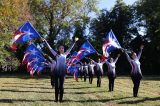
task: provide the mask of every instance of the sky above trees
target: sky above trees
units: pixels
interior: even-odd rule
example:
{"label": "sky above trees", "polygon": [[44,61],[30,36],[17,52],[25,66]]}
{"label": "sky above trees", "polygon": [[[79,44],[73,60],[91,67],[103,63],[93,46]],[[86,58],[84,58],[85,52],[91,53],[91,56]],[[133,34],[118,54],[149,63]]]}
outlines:
{"label": "sky above trees", "polygon": [[[114,5],[116,2],[116,0],[99,0],[98,3],[99,1],[98,6],[98,8],[101,9],[107,9],[105,8],[110,9],[114,6]],[[130,5],[134,3],[134,2],[138,0],[124,0],[125,3]]]}

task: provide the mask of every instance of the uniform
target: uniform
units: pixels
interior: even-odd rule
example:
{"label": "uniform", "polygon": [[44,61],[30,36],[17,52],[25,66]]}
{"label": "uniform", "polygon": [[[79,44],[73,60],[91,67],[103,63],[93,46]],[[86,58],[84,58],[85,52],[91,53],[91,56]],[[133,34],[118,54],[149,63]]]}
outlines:
{"label": "uniform", "polygon": [[141,79],[142,79],[142,73],[141,72],[139,59],[140,59],[142,51],[142,49],[141,49],[138,55],[135,59],[131,59],[125,50],[125,54],[128,60],[131,65],[132,68],[131,73],[131,78],[134,85],[133,90],[133,96],[136,97],[137,97],[139,87]]}
{"label": "uniform", "polygon": [[115,65],[118,59],[118,57],[111,63],[107,61],[106,62],[106,63],[108,67],[108,71],[107,75],[109,80],[109,91],[113,91],[114,87],[114,81],[116,77],[116,71],[115,70],[116,66]]}

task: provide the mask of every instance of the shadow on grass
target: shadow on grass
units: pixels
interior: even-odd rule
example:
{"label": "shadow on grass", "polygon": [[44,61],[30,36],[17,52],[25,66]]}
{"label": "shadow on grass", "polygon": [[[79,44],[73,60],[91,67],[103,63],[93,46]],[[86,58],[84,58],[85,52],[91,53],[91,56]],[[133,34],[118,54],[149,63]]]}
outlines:
{"label": "shadow on grass", "polygon": [[94,88],[98,88],[96,87],[75,87],[77,88],[71,87],[73,88],[69,87],[67,87],[63,89],[83,89]]}
{"label": "shadow on grass", "polygon": [[112,101],[113,103],[114,100],[118,100],[130,98],[134,98],[132,97],[121,97],[123,98],[119,98],[107,99],[108,98],[104,99],[98,99],[100,100],[95,99],[83,100],[76,100],[78,101],[74,100],[64,100],[64,102],[78,102],[82,103],[91,102],[99,102],[104,103]]}
{"label": "shadow on grass", "polygon": [[133,101],[127,101],[117,103],[119,104],[135,104],[147,101],[155,101],[160,100],[160,97],[151,98],[145,97],[147,98],[144,98],[140,100],[133,100],[135,101],[131,100]]}
{"label": "shadow on grass", "polygon": [[39,100],[34,100],[20,99],[0,99],[0,103],[7,103],[20,102],[38,102],[42,101],[40,102],[44,101],[45,103],[45,101],[47,102],[51,102],[55,101],[50,99],[44,100],[45,99]]}
{"label": "shadow on grass", "polygon": [[33,87],[21,86],[0,86],[3,87],[9,87],[13,88],[11,87],[16,88],[14,87],[19,88],[34,88],[47,89],[51,89],[53,88],[43,87],[37,87],[33,86]]}
{"label": "shadow on grass", "polygon": [[[125,99],[132,98],[134,97],[125,97],[121,98],[117,98],[109,99],[104,99],[96,100],[98,99],[83,100],[76,100],[78,101],[74,100],[63,100],[63,102],[72,102],[70,103],[75,102],[83,103],[92,102],[99,102],[104,103],[112,101],[112,102],[116,100],[120,100]],[[0,103],[6,103],[21,102],[44,102],[42,101],[47,102],[54,102],[54,99],[46,99],[34,100],[20,99],[0,99]],[[131,101],[127,101],[117,103],[119,104],[135,104],[147,101],[155,101],[160,100],[160,97],[155,97],[157,98],[145,98],[141,100]]]}
{"label": "shadow on grass", "polygon": [[103,93],[108,91],[96,91],[90,92],[86,91],[84,92],[64,92],[64,94],[90,94],[99,93]]}
{"label": "shadow on grass", "polygon": [[[47,102],[54,102],[54,99],[46,99],[34,100],[20,99],[0,99],[0,103],[8,103],[21,102],[44,102],[42,101]],[[121,98],[109,99],[103,99],[99,100],[95,99],[87,100],[76,100],[78,101],[74,100],[63,100],[63,102],[72,102],[70,103],[75,102],[85,103],[88,102],[102,102],[103,103],[111,101],[123,99],[129,98],[131,97],[123,97],[125,98]]]}
{"label": "shadow on grass", "polygon": [[23,83],[19,83],[13,82],[15,83],[2,83],[5,84],[14,84],[27,85],[45,85],[43,84],[39,84],[35,82],[34,83],[34,84]]}
{"label": "shadow on grass", "polygon": [[7,92],[15,92],[28,93],[28,92],[35,93],[54,93],[52,92],[48,92],[44,91],[46,92],[40,91],[30,91],[32,90],[26,91],[14,90],[2,89],[0,89],[0,91]]}
{"label": "shadow on grass", "polygon": [[160,77],[158,76],[153,77],[149,76],[147,77],[143,77],[142,81],[143,80],[149,80],[156,81],[160,81]]}

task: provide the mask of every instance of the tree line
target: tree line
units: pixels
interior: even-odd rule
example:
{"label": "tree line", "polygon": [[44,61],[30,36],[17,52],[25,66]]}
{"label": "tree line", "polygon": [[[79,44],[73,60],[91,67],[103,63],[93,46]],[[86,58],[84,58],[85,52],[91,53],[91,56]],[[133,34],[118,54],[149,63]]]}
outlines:
{"label": "tree line", "polygon": [[[12,67],[13,65],[13,70],[22,70],[21,64],[26,46],[26,44],[18,45],[20,49],[19,49],[14,54],[10,49],[11,40],[13,36],[13,32],[20,26],[27,21],[31,21],[34,26],[41,35],[47,39],[50,45],[54,48],[58,47],[57,43],[69,46],[75,37],[79,37],[81,39],[76,43],[78,43],[74,50],[78,50],[80,46],[85,40],[89,40],[99,53],[102,53],[102,48],[103,40],[109,31],[112,29],[122,47],[131,50],[138,52],[139,46],[144,43],[145,47],[143,52],[141,61],[142,71],[145,74],[160,74],[159,70],[160,60],[160,34],[160,13],[159,9],[160,5],[160,0],[137,0],[134,4],[130,5],[125,4],[124,0],[116,0],[115,4],[109,11],[108,9],[98,10],[97,6],[98,0],[24,0],[1,0],[0,3],[0,66],[0,71],[4,71],[3,67]],[[121,53],[121,56],[117,66],[118,73],[125,74],[129,73],[130,66],[122,52],[118,51],[118,50],[111,54],[111,56],[115,57],[117,53]],[[96,17],[92,19],[91,13],[95,13]],[[92,58],[97,59],[97,57],[93,55]],[[40,43],[37,39],[36,43],[39,44]],[[44,48],[44,52],[48,50]]]}

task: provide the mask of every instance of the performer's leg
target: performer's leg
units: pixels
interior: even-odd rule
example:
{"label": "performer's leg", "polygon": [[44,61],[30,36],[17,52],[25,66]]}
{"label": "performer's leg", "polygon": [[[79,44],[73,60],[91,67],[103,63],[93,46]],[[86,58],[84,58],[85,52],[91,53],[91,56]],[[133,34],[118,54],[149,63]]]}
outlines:
{"label": "performer's leg", "polygon": [[59,101],[62,102],[63,98],[64,88],[64,75],[61,75],[60,78],[60,82],[59,80],[60,84],[59,88],[60,86],[60,97]]}
{"label": "performer's leg", "polygon": [[112,81],[112,92],[114,89],[114,82],[115,78],[113,78]]}
{"label": "performer's leg", "polygon": [[133,88],[133,96],[136,97],[136,80],[135,76],[132,76]]}
{"label": "performer's leg", "polygon": [[99,76],[97,76],[97,87],[99,87]]}
{"label": "performer's leg", "polygon": [[59,101],[58,100],[59,86],[58,88],[59,83],[58,79],[59,81],[59,79],[57,75],[55,75],[55,102]]}
{"label": "performer's leg", "polygon": [[99,79],[99,87],[101,87],[101,80],[102,76],[100,76]]}
{"label": "performer's leg", "polygon": [[91,83],[89,84],[92,84],[93,79],[93,75],[91,75]]}

